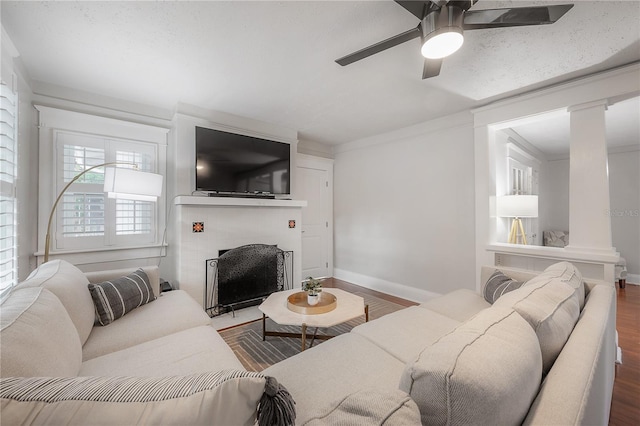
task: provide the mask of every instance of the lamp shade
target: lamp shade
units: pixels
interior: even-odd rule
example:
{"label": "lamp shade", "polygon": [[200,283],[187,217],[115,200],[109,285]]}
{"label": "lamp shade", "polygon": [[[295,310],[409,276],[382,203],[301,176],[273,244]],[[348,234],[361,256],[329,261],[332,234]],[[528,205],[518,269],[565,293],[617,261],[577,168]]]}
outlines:
{"label": "lamp shade", "polygon": [[163,178],[162,175],[124,168],[109,167],[105,169],[104,184],[104,192],[107,192],[109,198],[148,201],[155,201],[161,195]]}
{"label": "lamp shade", "polygon": [[497,198],[496,212],[498,217],[506,217],[533,218],[538,217],[538,195],[508,195],[506,196],[502,196]]}

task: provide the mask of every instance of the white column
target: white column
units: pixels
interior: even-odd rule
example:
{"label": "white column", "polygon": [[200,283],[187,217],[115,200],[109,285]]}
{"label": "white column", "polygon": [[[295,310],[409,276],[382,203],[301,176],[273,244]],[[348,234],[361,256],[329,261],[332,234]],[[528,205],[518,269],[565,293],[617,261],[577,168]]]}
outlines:
{"label": "white column", "polygon": [[569,214],[570,242],[566,249],[590,252],[615,254],[615,250],[612,246],[611,223],[609,212],[610,207],[605,119],[605,112],[607,108],[607,100],[593,102],[574,106],[567,109],[570,113],[570,210]]}

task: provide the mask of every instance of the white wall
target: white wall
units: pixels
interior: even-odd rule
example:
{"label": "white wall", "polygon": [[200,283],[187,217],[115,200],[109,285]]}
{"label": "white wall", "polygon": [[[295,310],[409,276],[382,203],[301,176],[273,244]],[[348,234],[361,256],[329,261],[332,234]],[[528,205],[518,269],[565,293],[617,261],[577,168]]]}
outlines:
{"label": "white wall", "polygon": [[640,284],[640,147],[633,151],[609,153],[608,164],[611,202],[610,207],[613,245],[626,260],[628,273],[636,276],[629,278],[629,282]]}
{"label": "white wall", "polygon": [[553,160],[544,162],[540,176],[540,189],[539,206],[541,210],[540,216],[542,219],[540,226],[540,231],[550,230],[569,231],[569,159],[563,159],[559,160]]}
{"label": "white wall", "polygon": [[613,245],[627,261],[627,272],[636,276],[629,277],[629,281],[640,285],[640,148],[635,151],[611,153],[609,155],[609,191],[611,198],[611,229],[613,241]]}
{"label": "white wall", "polygon": [[467,112],[340,146],[335,153],[334,183],[335,257],[335,276],[344,279],[358,279],[355,283],[413,299],[422,299],[458,288],[475,288],[474,262],[474,153],[472,120]]}

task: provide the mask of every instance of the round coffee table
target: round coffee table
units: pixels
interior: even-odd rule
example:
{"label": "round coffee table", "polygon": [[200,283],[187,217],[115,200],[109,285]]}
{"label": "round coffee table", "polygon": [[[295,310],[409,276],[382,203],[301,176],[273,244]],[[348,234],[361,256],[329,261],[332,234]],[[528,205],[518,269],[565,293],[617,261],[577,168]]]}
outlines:
{"label": "round coffee table", "polygon": [[[263,314],[262,322],[263,326],[262,336],[264,341],[267,336],[271,336],[301,338],[301,347],[303,352],[306,348],[306,341],[308,337],[312,338],[310,348],[315,339],[326,340],[336,336],[316,334],[318,328],[326,328],[343,323],[365,314],[365,321],[368,321],[368,305],[364,304],[363,298],[342,290],[334,288],[327,288],[322,291],[336,296],[336,308],[326,313],[308,315],[297,313],[289,309],[287,305],[288,296],[301,291],[297,289],[272,293],[258,308]],[[283,325],[301,326],[301,333],[294,333],[271,331],[266,330],[266,317],[271,318],[275,323]],[[307,334],[307,327],[316,327],[315,331],[312,336]]]}

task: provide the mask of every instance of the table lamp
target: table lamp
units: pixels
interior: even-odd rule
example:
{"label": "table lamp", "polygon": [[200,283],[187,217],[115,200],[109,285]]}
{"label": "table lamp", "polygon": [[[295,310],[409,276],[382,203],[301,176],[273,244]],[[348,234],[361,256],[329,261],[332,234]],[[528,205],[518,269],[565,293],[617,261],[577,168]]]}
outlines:
{"label": "table lamp", "polygon": [[507,217],[514,218],[509,235],[508,242],[514,244],[518,244],[518,237],[521,237],[522,244],[528,245],[521,218],[533,218],[538,217],[538,195],[505,195],[497,198],[496,212],[498,217]]}

